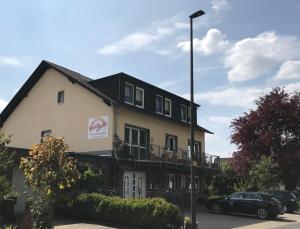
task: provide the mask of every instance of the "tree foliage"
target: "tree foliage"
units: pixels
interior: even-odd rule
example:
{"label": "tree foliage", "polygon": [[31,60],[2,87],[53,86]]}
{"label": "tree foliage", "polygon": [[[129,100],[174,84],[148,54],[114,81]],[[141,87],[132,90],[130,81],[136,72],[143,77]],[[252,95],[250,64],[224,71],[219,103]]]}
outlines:
{"label": "tree foliage", "polygon": [[52,221],[53,209],[52,209],[55,198],[62,194],[64,189],[71,187],[71,185],[75,183],[79,176],[75,161],[66,155],[69,149],[68,145],[65,143],[63,138],[59,137],[48,137],[43,139],[42,143],[33,146],[29,153],[29,158],[22,158],[20,166],[24,173],[27,182],[34,191],[35,195],[31,203],[31,211],[33,218],[34,228],[38,229],[42,229],[52,228]]}
{"label": "tree foliage", "polygon": [[10,192],[11,190],[11,185],[7,178],[5,173],[6,173],[8,169],[12,166],[13,162],[13,155],[12,153],[8,151],[7,146],[10,142],[10,138],[6,138],[4,134],[2,133],[0,133],[0,201],[6,198]]}
{"label": "tree foliage", "polygon": [[65,143],[63,138],[59,137],[46,137],[41,144],[37,144],[33,146],[29,153],[29,158],[22,158],[21,162],[20,167],[24,172],[26,180],[33,190],[47,194],[50,197],[54,197],[58,194],[64,189],[71,186],[78,179],[79,173],[74,159],[70,158],[66,154],[69,149],[68,145]]}
{"label": "tree foliage", "polygon": [[234,193],[234,186],[237,181],[235,172],[234,172],[229,161],[225,161],[220,164],[221,169],[220,172],[214,176],[211,180],[211,190],[213,195],[222,195],[220,196],[231,194],[233,191]]}
{"label": "tree foliage", "polygon": [[260,190],[267,189],[268,189],[274,186],[278,181],[278,175],[279,167],[277,163],[273,160],[271,156],[268,156],[262,155],[260,160],[257,162],[252,163],[249,173],[249,179],[252,187],[255,187]]}
{"label": "tree foliage", "polygon": [[231,142],[237,145],[238,150],[233,155],[233,159],[232,164],[235,171],[242,177],[248,176],[253,162],[259,161],[262,155],[271,156],[272,160],[279,165],[279,176],[288,189],[294,188],[300,177],[300,172],[299,168],[300,164],[300,92],[295,92],[290,94],[279,88],[274,88],[270,93],[261,97],[255,102],[257,106],[255,110],[251,110],[240,117],[233,120],[232,125],[233,133],[231,137]]}

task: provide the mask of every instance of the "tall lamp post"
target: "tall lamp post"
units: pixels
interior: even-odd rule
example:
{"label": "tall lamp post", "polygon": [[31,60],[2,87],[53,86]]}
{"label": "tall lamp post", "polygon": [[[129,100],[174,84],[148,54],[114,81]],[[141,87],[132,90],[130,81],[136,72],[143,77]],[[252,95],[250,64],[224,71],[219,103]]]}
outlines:
{"label": "tall lamp post", "polygon": [[195,126],[194,113],[195,108],[194,105],[194,89],[193,68],[193,19],[201,16],[205,14],[205,12],[201,10],[198,11],[189,16],[190,18],[190,103],[191,113],[190,132],[191,136],[189,137],[191,138],[190,143],[191,163],[191,211],[192,225],[192,229],[196,229],[196,219],[195,198],[195,182],[193,165],[194,161],[194,130]]}

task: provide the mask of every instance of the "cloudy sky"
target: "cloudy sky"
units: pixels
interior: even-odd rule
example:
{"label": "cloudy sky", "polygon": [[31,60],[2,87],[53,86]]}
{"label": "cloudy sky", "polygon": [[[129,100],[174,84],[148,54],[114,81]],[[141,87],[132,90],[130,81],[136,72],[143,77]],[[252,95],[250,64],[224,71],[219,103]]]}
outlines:
{"label": "cloudy sky", "polygon": [[207,13],[194,21],[195,69],[195,99],[201,106],[198,112],[198,123],[216,134],[207,136],[206,153],[229,157],[235,148],[229,138],[231,132],[229,128],[231,120],[254,107],[254,100],[275,86],[283,86],[289,91],[300,90],[300,28],[299,24],[300,12],[300,1],[296,0],[183,0],[153,0],[149,1],[131,0],[66,0],[62,1],[56,0],[32,0],[22,1],[13,0],[0,3],[0,112],[43,59],[51,61],[79,72],[93,78],[97,78],[122,71],[185,97],[189,97],[189,15],[200,8]]}

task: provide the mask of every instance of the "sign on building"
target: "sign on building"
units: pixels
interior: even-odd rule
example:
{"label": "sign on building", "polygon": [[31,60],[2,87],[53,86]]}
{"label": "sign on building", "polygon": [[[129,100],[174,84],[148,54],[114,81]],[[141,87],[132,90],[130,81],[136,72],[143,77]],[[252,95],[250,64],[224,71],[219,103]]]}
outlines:
{"label": "sign on building", "polygon": [[93,139],[104,138],[108,137],[108,131],[109,117],[107,116],[103,116],[101,117],[97,117],[89,118],[88,123],[88,139]]}

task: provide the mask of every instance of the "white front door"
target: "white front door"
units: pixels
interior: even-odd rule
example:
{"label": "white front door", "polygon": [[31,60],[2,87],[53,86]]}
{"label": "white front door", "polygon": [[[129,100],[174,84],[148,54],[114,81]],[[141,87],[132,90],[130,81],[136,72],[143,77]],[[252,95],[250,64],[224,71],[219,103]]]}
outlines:
{"label": "white front door", "polygon": [[123,196],[126,198],[145,198],[146,196],[146,174],[142,172],[129,171],[125,171],[123,177]]}

